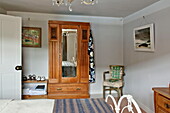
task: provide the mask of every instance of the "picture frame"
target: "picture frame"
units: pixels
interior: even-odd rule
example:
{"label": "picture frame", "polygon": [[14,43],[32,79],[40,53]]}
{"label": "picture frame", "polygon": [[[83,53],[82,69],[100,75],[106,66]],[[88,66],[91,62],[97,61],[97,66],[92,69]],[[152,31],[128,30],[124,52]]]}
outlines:
{"label": "picture frame", "polygon": [[41,28],[37,27],[22,27],[22,46],[25,47],[35,47],[40,48],[41,46]]}
{"label": "picture frame", "polygon": [[134,47],[135,51],[143,51],[154,52],[155,43],[154,34],[154,24],[152,24],[154,23],[142,26],[136,28],[135,27],[133,31],[134,43]]}

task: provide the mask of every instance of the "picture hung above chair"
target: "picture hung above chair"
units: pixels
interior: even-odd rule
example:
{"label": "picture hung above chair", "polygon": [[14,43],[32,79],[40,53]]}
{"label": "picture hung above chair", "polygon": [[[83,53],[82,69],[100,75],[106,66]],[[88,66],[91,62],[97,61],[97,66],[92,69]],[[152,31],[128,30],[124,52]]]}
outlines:
{"label": "picture hung above chair", "polygon": [[135,28],[134,29],[133,34],[134,32],[133,36],[134,34],[134,47],[135,51],[143,51],[154,52],[154,40],[155,42],[154,35],[154,24],[152,23],[153,24],[149,24]]}
{"label": "picture hung above chair", "polygon": [[[117,91],[118,97],[122,96],[123,94],[122,89],[124,85],[123,74],[124,76],[124,66],[120,65],[110,65],[110,71],[107,71],[103,72],[103,98],[105,98],[105,96],[106,90],[107,92],[108,90],[110,95],[112,91],[113,90]],[[110,76],[109,77],[109,79],[107,79],[108,77],[106,79],[106,75]]]}

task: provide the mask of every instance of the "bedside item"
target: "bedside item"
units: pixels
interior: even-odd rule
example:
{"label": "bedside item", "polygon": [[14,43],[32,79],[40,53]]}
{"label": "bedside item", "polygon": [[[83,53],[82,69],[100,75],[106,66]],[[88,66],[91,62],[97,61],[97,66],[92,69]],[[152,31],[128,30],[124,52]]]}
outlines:
{"label": "bedside item", "polygon": [[[109,91],[110,95],[112,90],[113,90],[117,91],[118,97],[122,96],[123,92],[122,94],[123,83],[124,85],[123,80],[124,70],[124,66],[120,65],[110,65],[110,71],[107,71],[103,72],[103,98],[105,98],[105,91]],[[109,77],[106,77],[107,74]]]}
{"label": "bedside item", "polygon": [[155,88],[152,88],[152,89],[154,92],[154,101],[155,109],[155,113],[170,113],[170,88],[168,87],[159,87]]}

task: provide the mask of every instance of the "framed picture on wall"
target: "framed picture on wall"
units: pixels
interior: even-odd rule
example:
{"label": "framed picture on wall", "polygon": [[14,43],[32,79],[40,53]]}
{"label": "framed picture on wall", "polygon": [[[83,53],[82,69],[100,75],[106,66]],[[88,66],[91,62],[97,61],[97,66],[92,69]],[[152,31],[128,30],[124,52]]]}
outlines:
{"label": "framed picture on wall", "polygon": [[134,47],[135,51],[148,51],[153,52],[154,50],[154,24],[147,24],[149,25],[145,25],[140,27],[134,28],[133,34],[134,38]]}
{"label": "framed picture on wall", "polygon": [[35,27],[23,27],[22,30],[22,46],[25,47],[41,47],[41,28]]}

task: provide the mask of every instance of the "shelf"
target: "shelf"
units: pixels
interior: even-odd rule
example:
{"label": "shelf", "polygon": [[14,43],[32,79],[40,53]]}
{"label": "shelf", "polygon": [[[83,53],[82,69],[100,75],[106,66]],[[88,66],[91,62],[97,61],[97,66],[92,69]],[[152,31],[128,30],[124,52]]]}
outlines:
{"label": "shelf", "polygon": [[[47,99],[47,95],[22,95],[22,99]],[[29,84],[24,84],[25,83],[29,83],[33,84],[38,85],[37,83],[41,84],[44,83],[46,84],[44,84],[46,88],[47,86],[47,84],[48,80],[42,81],[32,80],[28,80],[26,81],[22,81],[22,82],[24,85],[28,85],[29,87]]]}
{"label": "shelf", "polygon": [[43,81],[30,80],[26,80],[28,81],[21,81],[24,83],[47,83],[47,80]]}
{"label": "shelf", "polygon": [[22,95],[22,99],[47,99],[47,95]]}

